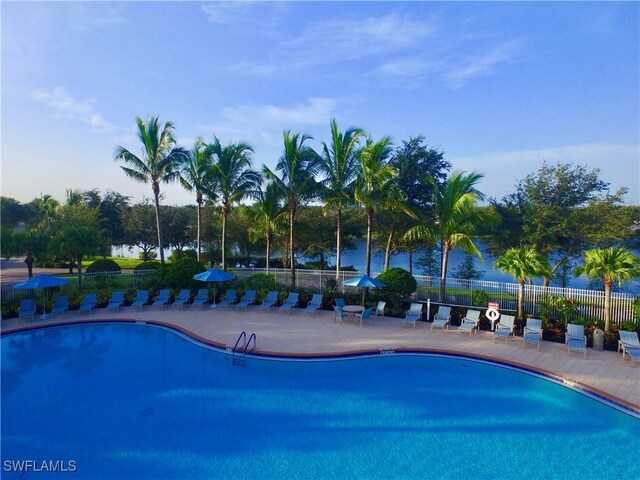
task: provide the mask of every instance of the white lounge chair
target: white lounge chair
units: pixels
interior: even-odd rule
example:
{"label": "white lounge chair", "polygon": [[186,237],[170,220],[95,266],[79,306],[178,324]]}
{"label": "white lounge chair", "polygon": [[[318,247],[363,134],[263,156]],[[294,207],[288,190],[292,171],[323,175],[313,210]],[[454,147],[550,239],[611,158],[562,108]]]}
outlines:
{"label": "white lounge chair", "polygon": [[536,344],[539,351],[542,335],[542,322],[540,319],[528,318],[526,322],[523,335],[523,348],[525,348],[527,343]]}
{"label": "white lounge chair", "polygon": [[620,339],[618,343],[618,353],[622,348],[623,356],[623,360],[625,357],[625,355],[629,355],[632,360],[636,360],[640,361],[640,341],[637,332],[630,332],[621,330],[619,333]]}
{"label": "white lounge chair", "polygon": [[571,351],[576,351],[583,352],[585,359],[586,357],[586,337],[584,334],[584,326],[575,324],[567,324],[567,331],[565,335],[565,341],[567,348],[567,354]]}
{"label": "white lounge chair", "polygon": [[148,290],[138,290],[137,295],[132,304],[131,307],[132,310],[135,310],[135,308],[140,308],[140,311],[148,302],[149,298],[149,294]]}
{"label": "white lounge chair", "polygon": [[260,304],[260,308],[262,309],[267,310],[276,304],[278,300],[278,292],[276,291],[269,291],[264,301]]}
{"label": "white lounge chair", "polygon": [[308,313],[315,314],[322,304],[323,296],[322,294],[314,294],[311,300],[308,304],[306,308],[305,307],[304,312]]}
{"label": "white lounge chair", "polygon": [[82,303],[79,308],[78,313],[87,312],[91,313],[97,304],[97,297],[96,293],[88,293],[84,295]]}
{"label": "white lounge chair", "polygon": [[240,309],[243,308],[246,310],[248,306],[253,304],[255,302],[256,292],[255,290],[247,290],[242,300],[236,305],[236,309]]}
{"label": "white lounge chair", "polygon": [[291,308],[292,308],[296,306],[298,302],[299,294],[298,292],[290,292],[288,296],[288,297],[280,308],[280,310],[284,312],[290,313]]}
{"label": "white lounge chair", "polygon": [[178,296],[172,304],[173,307],[180,306],[184,306],[189,303],[191,293],[191,289],[181,289],[179,294]]}
{"label": "white lounge chair", "polygon": [[514,327],[514,323],[515,319],[513,315],[506,315],[502,314],[499,321],[496,326],[493,337],[493,341],[494,343],[496,338],[505,339],[505,342],[508,343],[508,339],[513,333]]}
{"label": "white lounge chair", "polygon": [[479,322],[480,318],[480,311],[474,310],[468,310],[465,317],[461,320],[463,321],[456,331],[461,332],[467,332],[471,335],[473,331],[478,329]]}
{"label": "white lounge chair", "polygon": [[434,319],[431,325],[431,330],[438,328],[447,329],[450,322],[451,312],[451,307],[447,306],[440,306],[437,313],[434,318]]}
{"label": "white lounge chair", "polygon": [[405,319],[403,319],[403,326],[406,324],[412,324],[414,329],[415,329],[418,320],[420,320],[422,316],[422,311],[423,305],[420,303],[412,303],[409,310],[406,313]]}
{"label": "white lounge chair", "polygon": [[200,306],[204,309],[204,305],[208,302],[208,296],[209,294],[208,289],[204,288],[200,288],[202,289],[199,289],[197,294],[193,301],[192,306]]}
{"label": "white lounge chair", "polygon": [[159,292],[158,296],[152,305],[153,306],[159,307],[164,310],[165,305],[167,305],[170,299],[170,290],[166,289],[161,289]]}
{"label": "white lounge chair", "polygon": [[69,308],[69,301],[68,296],[57,296],[52,307],[51,315],[55,315],[59,314],[63,315]]}
{"label": "white lounge chair", "polygon": [[115,310],[119,311],[122,306],[124,302],[124,293],[121,291],[116,291],[114,292],[113,292],[110,300],[107,306],[107,310]]}
{"label": "white lounge chair", "polygon": [[226,292],[225,296],[222,300],[217,306],[218,307],[224,307],[229,306],[236,301],[237,293],[236,289],[231,289]]}

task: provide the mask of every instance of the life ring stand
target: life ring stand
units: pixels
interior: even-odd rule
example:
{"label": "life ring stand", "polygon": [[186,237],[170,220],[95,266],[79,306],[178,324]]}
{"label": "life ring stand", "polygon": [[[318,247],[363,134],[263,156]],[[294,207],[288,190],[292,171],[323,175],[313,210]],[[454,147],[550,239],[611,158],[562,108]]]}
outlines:
{"label": "life ring stand", "polygon": [[485,315],[490,321],[495,322],[500,316],[500,312],[495,308],[491,307],[486,310]]}

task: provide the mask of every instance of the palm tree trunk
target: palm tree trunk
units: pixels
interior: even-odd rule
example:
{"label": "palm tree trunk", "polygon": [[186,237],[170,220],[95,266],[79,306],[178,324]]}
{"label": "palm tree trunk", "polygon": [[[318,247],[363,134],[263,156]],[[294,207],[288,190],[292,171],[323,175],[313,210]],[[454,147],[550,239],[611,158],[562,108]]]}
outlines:
{"label": "palm tree trunk", "polygon": [[199,192],[196,199],[197,203],[197,235],[196,244],[197,260],[200,261],[201,257],[201,215],[202,201],[202,197]]}
{"label": "palm tree trunk", "polygon": [[389,270],[390,261],[391,249],[393,237],[395,234],[396,225],[394,221],[392,228],[389,234],[385,252],[384,272],[385,271]]}
{"label": "palm tree trunk", "polygon": [[446,300],[446,278],[447,272],[448,258],[451,246],[450,241],[444,241],[443,245],[442,266],[441,270],[440,289],[440,302],[444,303]]}
{"label": "palm tree trunk", "polygon": [[339,281],[340,276],[341,260],[341,248],[342,250],[341,241],[341,226],[342,216],[341,207],[338,207],[337,212],[337,232],[336,263],[336,281]]}
{"label": "palm tree trunk", "polygon": [[523,319],[524,302],[524,293],[525,279],[523,278],[519,278],[518,281],[518,317],[519,319]]}
{"label": "palm tree trunk", "polygon": [[605,333],[609,333],[610,329],[611,309],[611,300],[612,280],[605,278],[604,281],[605,292],[604,309]]}
{"label": "palm tree trunk", "polygon": [[222,267],[226,272],[226,257],[225,253],[226,241],[226,225],[228,212],[228,208],[225,206],[223,206],[222,211],[223,218],[222,229],[221,250],[222,248],[221,257],[222,263]]}
{"label": "palm tree trunk", "polygon": [[413,256],[414,250],[413,252],[413,247],[409,247],[408,250],[408,254],[409,272],[412,276],[413,274]]}
{"label": "palm tree trunk", "polygon": [[28,278],[32,278],[33,276],[33,265],[34,261],[33,256],[29,255],[28,253],[25,259],[25,263],[27,264],[28,272]]}
{"label": "palm tree trunk", "polygon": [[266,270],[267,274],[269,272],[270,264],[269,265],[271,247],[270,242],[271,244],[271,234],[267,232],[266,237]]}
{"label": "palm tree trunk", "polygon": [[372,242],[373,215],[373,210],[371,207],[367,207],[366,213],[367,217],[367,237],[366,258],[365,273],[368,277],[370,274],[370,270]]}
{"label": "palm tree trunk", "polygon": [[165,263],[164,253],[163,249],[161,229],[160,216],[160,210],[159,197],[160,191],[159,184],[153,183],[153,188],[155,208],[155,212],[157,228],[158,244],[159,252],[162,265]]}
{"label": "palm tree trunk", "polygon": [[294,248],[294,224],[295,210],[295,206],[291,205],[290,208],[290,216],[289,235],[290,257],[290,266],[291,282],[291,286],[294,290],[296,285],[295,278],[295,271]]}

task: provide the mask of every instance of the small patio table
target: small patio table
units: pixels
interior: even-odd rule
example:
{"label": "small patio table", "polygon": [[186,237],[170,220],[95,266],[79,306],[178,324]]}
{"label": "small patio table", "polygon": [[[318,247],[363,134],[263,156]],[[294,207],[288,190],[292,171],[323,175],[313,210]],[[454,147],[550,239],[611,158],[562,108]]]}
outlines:
{"label": "small patio table", "polygon": [[355,318],[356,314],[361,313],[366,309],[362,306],[358,305],[346,305],[346,306],[342,308],[343,312],[344,312],[349,315],[349,318],[355,322]]}

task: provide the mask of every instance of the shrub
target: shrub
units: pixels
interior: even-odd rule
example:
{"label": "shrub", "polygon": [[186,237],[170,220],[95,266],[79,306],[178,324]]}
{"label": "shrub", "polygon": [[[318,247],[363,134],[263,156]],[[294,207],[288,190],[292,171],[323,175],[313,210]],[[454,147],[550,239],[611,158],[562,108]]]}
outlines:
{"label": "shrub", "polygon": [[146,256],[144,252],[139,252],[139,254],[138,256],[140,260],[145,260],[145,256],[147,259],[150,259],[146,261],[157,259],[157,254],[155,251],[151,251],[146,253]]}
{"label": "shrub", "polygon": [[98,259],[91,263],[86,269],[86,273],[111,272],[120,272],[121,269],[117,262],[111,259]]}
{"label": "shrub", "polygon": [[172,262],[176,262],[184,258],[190,258],[197,259],[197,254],[195,250],[191,249],[188,249],[184,250],[173,250],[171,254],[170,259]]}
{"label": "shrub", "polygon": [[178,289],[179,288],[191,288],[203,284],[193,279],[194,275],[205,271],[203,265],[195,259],[191,258],[184,258],[169,265],[164,276],[164,281],[167,287]]}
{"label": "shrub", "polygon": [[472,290],[472,305],[474,306],[487,307],[489,300],[489,296],[487,292],[483,290]]}
{"label": "shrub", "polygon": [[403,299],[407,298],[416,291],[417,283],[414,277],[407,271],[401,268],[391,268],[378,276],[376,279],[386,284],[386,288],[382,289],[380,293],[382,296],[386,296],[393,305],[400,308]]}
{"label": "shrub", "polygon": [[134,269],[139,271],[142,270],[147,270],[158,269],[162,266],[161,262],[153,260],[143,262],[137,265]]}
{"label": "shrub", "polygon": [[261,290],[268,290],[266,291],[276,290],[276,276],[264,273],[257,273],[247,277],[244,281],[244,286],[246,289]]}

